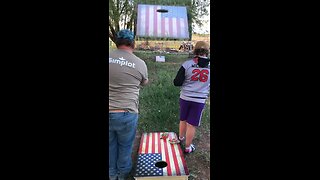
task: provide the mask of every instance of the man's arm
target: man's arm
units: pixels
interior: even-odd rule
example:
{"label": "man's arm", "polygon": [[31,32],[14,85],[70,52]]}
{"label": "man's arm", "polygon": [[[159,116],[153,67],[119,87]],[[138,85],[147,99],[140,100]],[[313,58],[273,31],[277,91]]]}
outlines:
{"label": "man's arm", "polygon": [[142,80],[140,85],[143,86],[145,86],[148,82],[148,70],[146,65],[144,62],[144,67],[142,75]]}
{"label": "man's arm", "polygon": [[175,86],[182,86],[183,83],[185,79],[185,68],[182,66],[181,66],[175,78],[173,83],[174,83]]}

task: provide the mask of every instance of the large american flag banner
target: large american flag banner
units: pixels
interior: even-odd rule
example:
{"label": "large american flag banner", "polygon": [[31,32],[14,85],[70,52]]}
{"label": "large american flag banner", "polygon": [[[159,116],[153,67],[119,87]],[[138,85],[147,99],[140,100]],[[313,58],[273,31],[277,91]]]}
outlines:
{"label": "large american flag banner", "polygon": [[[164,38],[185,39],[189,39],[188,23],[187,16],[187,10],[185,6],[170,6],[152,5],[138,4],[137,17],[138,15],[137,22],[137,30],[136,37],[149,37]],[[160,9],[164,9],[169,12],[164,13],[156,12]]]}
{"label": "large american flag banner", "polygon": [[[177,138],[177,135],[173,132],[169,132],[169,136],[167,139],[161,139],[160,137],[163,132],[153,132],[151,133],[143,133],[141,138],[139,150],[138,155],[137,164],[135,173],[135,177],[147,177],[163,176],[161,177],[168,176],[185,176],[186,178],[189,174],[188,168],[187,168],[183,153],[181,149],[180,144],[173,144],[169,143],[169,138],[170,136]],[[155,164],[160,161],[165,161],[167,164],[167,166],[163,168],[156,167]]]}

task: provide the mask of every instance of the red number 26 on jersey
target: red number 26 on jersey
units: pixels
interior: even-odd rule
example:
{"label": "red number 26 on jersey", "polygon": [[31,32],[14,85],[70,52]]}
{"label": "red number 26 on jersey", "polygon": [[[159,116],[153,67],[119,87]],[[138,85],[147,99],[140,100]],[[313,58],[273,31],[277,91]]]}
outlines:
{"label": "red number 26 on jersey", "polygon": [[204,69],[200,71],[199,69],[194,69],[192,72],[192,74],[194,74],[191,78],[192,81],[197,81],[206,82],[208,80],[208,76],[209,72],[207,69]]}

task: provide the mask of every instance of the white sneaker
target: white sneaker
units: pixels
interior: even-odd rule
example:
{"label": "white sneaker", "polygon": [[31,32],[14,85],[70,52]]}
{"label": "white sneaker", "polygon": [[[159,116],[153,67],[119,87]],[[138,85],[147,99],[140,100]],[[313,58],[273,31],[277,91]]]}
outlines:
{"label": "white sneaker", "polygon": [[192,143],[189,148],[185,148],[185,151],[183,152],[187,153],[191,153],[195,151],[196,149],[194,145]]}

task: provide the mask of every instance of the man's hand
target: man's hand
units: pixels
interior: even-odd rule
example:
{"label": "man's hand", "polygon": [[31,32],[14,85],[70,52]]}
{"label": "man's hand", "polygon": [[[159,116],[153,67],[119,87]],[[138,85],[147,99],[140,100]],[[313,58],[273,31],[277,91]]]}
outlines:
{"label": "man's hand", "polygon": [[148,79],[146,79],[142,81],[141,84],[143,86],[144,86],[148,83]]}

